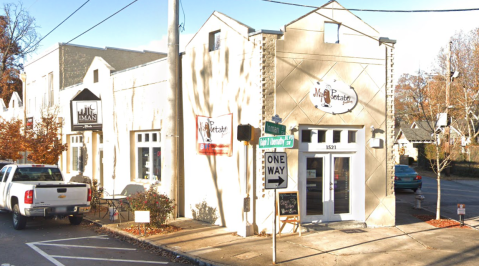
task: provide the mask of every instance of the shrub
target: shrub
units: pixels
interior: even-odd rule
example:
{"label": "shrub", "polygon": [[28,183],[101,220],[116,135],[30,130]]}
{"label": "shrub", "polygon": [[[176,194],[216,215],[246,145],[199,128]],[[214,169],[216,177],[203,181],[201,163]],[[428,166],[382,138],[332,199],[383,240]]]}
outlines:
{"label": "shrub", "polygon": [[169,217],[173,212],[176,206],[173,200],[169,199],[166,195],[160,194],[152,187],[147,191],[138,193],[126,198],[129,203],[129,207],[131,211],[150,211],[150,226],[154,227],[158,227],[166,223]]}
{"label": "shrub", "polygon": [[214,224],[218,218],[217,211],[217,209],[207,205],[206,199],[202,201],[202,202],[195,205],[196,209],[192,209],[192,213],[193,219],[202,221]]}
{"label": "shrub", "polygon": [[90,204],[90,205],[92,209],[95,209],[100,206],[100,198],[102,197],[103,189],[103,188],[98,186],[98,181],[95,179],[93,179],[91,184],[92,198]]}

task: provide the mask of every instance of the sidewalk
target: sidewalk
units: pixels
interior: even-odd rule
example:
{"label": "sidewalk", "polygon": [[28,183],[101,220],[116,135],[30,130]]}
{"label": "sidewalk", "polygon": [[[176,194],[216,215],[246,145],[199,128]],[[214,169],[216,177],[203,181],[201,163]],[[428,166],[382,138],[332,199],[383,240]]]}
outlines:
{"label": "sidewalk", "polygon": [[[413,209],[411,203],[403,202],[397,202],[396,227],[340,230],[324,229],[320,231],[303,232],[302,237],[297,234],[285,234],[277,237],[276,252],[276,264],[287,265],[443,265],[479,265],[479,231],[474,229],[442,229],[436,228],[412,216],[419,214],[432,214],[424,210]],[[201,265],[272,265],[272,237],[264,237],[256,236],[244,238],[235,235],[224,228],[185,218],[174,220],[171,224],[182,228],[182,231],[165,235],[151,236],[145,238],[131,235],[120,229],[131,226],[134,222],[116,221],[112,222],[108,219],[108,215],[103,219],[98,219],[98,213],[89,213],[86,219],[120,234],[139,239],[197,262]]]}

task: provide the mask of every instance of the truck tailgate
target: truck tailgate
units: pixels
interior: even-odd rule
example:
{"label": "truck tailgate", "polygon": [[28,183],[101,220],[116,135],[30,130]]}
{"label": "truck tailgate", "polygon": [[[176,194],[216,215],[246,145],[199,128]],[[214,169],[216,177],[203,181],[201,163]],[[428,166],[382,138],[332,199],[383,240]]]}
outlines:
{"label": "truck tailgate", "polygon": [[87,204],[87,197],[88,189],[86,184],[42,184],[36,186],[34,190],[34,199],[33,206],[65,206],[72,205]]}

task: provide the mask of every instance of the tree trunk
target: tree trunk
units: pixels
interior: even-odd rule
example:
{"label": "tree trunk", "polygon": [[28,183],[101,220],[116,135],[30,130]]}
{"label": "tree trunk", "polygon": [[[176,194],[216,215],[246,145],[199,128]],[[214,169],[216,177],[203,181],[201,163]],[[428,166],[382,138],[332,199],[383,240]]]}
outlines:
{"label": "tree trunk", "polygon": [[437,144],[436,146],[436,166],[437,172],[436,170],[437,176],[437,199],[436,216],[436,220],[439,220],[440,218],[441,206],[441,188],[440,184],[441,172],[440,162],[439,153],[439,148]]}

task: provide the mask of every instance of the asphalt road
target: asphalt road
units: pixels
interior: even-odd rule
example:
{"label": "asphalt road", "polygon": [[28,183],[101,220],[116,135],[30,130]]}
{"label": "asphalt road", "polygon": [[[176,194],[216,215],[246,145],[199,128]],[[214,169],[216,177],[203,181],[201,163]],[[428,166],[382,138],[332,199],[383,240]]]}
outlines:
{"label": "asphalt road", "polygon": [[109,265],[113,266],[130,265],[184,265],[177,263],[172,263],[168,258],[164,258],[126,242],[104,235],[97,234],[91,227],[70,225],[68,219],[60,220],[46,220],[42,218],[27,222],[26,229],[18,231],[13,229],[11,212],[0,212],[0,265],[4,266],[39,265],[87,265],[91,266],[98,265]]}
{"label": "asphalt road", "polygon": [[[460,219],[457,213],[457,204],[466,204],[466,224],[473,226],[479,229],[479,180],[465,180],[453,181],[441,180],[441,216],[458,220]],[[437,198],[437,183],[436,179],[431,177],[432,173],[430,176],[422,176],[423,178],[422,192],[426,199],[422,203],[422,207],[436,214]],[[399,201],[405,201],[414,204],[415,202],[415,194],[412,190],[400,189],[396,191],[396,199]]]}

